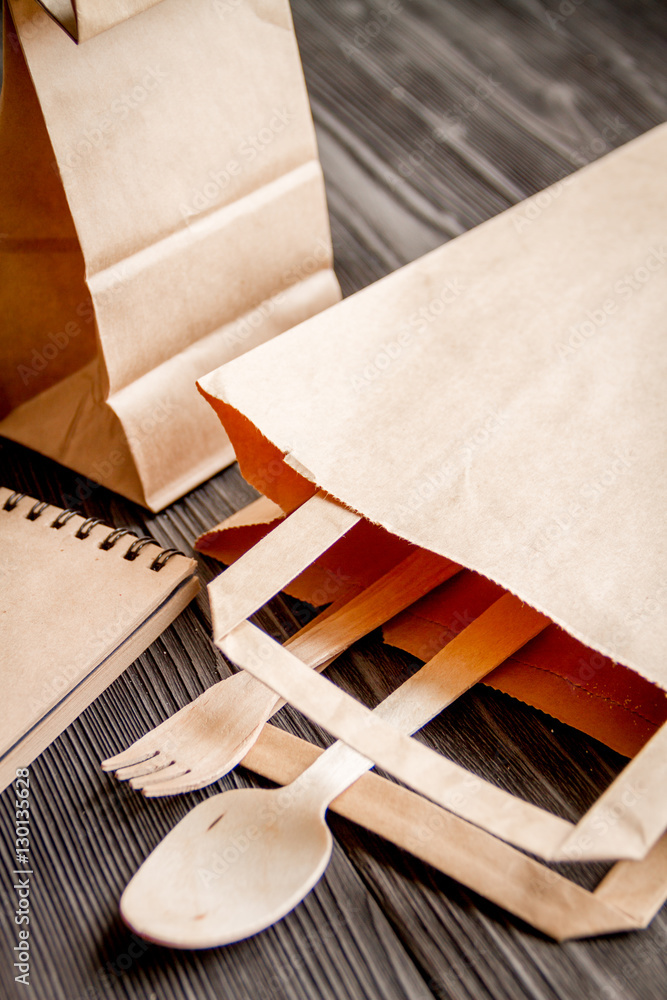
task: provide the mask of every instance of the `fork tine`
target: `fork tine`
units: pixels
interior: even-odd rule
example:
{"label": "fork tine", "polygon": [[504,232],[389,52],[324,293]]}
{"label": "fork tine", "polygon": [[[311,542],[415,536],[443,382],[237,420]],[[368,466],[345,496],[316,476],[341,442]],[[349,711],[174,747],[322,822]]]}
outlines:
{"label": "fork tine", "polygon": [[172,778],[179,778],[189,773],[190,769],[186,768],[172,760],[171,762],[146,775],[137,777],[130,779],[130,784],[133,789],[140,790],[146,794],[148,790],[157,785],[167,782]]}
{"label": "fork tine", "polygon": [[149,758],[136,764],[131,765],[118,769],[115,773],[115,777],[121,781],[128,781],[135,778],[146,776],[169,766],[174,760],[167,756],[162,751],[158,751]]}
{"label": "fork tine", "polygon": [[143,762],[155,756],[160,751],[153,748],[145,747],[141,746],[141,740],[139,740],[120,753],[101,762],[101,769],[107,772],[113,771]]}
{"label": "fork tine", "polygon": [[189,782],[188,779],[192,773],[191,771],[185,771],[182,775],[178,775],[169,780],[147,784],[140,790],[145,797],[162,797],[188,793],[195,790],[209,786],[217,779],[213,778],[200,778]]}
{"label": "fork tine", "polygon": [[264,725],[260,724],[225,757],[221,756],[216,748],[205,756],[197,760],[193,770],[192,766],[185,770],[175,767],[173,771],[167,768],[155,773],[155,779],[142,785],[143,794],[149,797],[183,794],[209,786],[226,774],[243,759]]}

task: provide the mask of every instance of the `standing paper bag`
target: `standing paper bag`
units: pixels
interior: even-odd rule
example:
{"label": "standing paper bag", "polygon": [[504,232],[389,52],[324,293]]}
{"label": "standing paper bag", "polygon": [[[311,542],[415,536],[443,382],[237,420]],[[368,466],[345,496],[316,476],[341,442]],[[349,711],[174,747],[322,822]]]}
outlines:
{"label": "standing paper bag", "polygon": [[287,0],[242,0],[238,3],[170,0],[49,5],[61,16],[67,32],[33,0],[8,0],[4,7],[4,77],[0,123],[0,251],[3,366],[0,384],[0,432],[151,508],[159,509],[233,460],[231,444],[195,390],[195,378],[335,302],[340,293],[331,269],[330,232],[314,133]]}

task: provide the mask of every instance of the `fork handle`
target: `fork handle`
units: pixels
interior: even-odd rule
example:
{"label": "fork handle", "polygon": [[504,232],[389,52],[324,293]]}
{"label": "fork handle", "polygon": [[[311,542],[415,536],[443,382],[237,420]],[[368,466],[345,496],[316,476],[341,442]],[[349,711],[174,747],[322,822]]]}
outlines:
{"label": "fork handle", "polygon": [[[461,565],[425,550],[418,549],[352,599],[343,599],[339,607],[321,615],[283,644],[309,666],[321,672],[356,641],[398,614],[433,589],[462,571]],[[269,716],[271,717],[287,703],[278,696]]]}
{"label": "fork handle", "polygon": [[344,603],[332,613],[318,618],[286,642],[285,646],[301,660],[316,668],[323,667],[355,642],[405,609],[435,588],[462,571],[461,565],[425,549],[417,549],[360,593]]}

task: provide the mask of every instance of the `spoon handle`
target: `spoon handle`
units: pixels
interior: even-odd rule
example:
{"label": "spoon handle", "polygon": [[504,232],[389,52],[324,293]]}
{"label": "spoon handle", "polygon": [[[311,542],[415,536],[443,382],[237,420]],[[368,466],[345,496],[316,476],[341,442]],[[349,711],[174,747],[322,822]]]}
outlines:
{"label": "spoon handle", "polygon": [[[462,571],[460,565],[425,550],[418,549],[352,599],[346,601],[338,608],[320,617],[289,639],[284,645],[310,667],[320,672],[356,641],[402,611],[430,591]],[[244,678],[244,692],[253,694],[254,702],[245,704],[244,715],[250,732],[263,724],[285,705],[285,701],[247,672],[241,671],[240,676]],[[220,683],[229,685],[230,678]]]}
{"label": "spoon handle", "polygon": [[[380,703],[373,713],[373,717],[387,722],[406,736],[419,730],[451,703],[541,631],[550,622],[543,615],[524,605],[514,595],[506,593],[453,639],[429,661]],[[292,784],[316,797],[323,812],[333,799],[374,766],[373,762],[339,740],[334,744]]]}

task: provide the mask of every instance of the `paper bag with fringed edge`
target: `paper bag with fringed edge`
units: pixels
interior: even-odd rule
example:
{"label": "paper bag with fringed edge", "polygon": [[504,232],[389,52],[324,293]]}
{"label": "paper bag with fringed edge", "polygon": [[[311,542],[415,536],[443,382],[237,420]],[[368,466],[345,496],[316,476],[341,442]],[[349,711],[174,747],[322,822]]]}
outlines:
{"label": "paper bag with fringed edge", "polygon": [[[0,120],[1,302],[3,315],[0,432],[151,508],[159,509],[230,462],[234,454],[221,426],[196,392],[195,378],[335,302],[340,294],[332,269],[329,224],[311,117],[287,0],[244,0],[235,4],[189,0],[119,0],[101,5],[95,0],[77,0],[78,45],[34,0],[9,0],[4,9],[4,80]],[[49,9],[63,17],[69,4],[49,3]]]}
{"label": "paper bag with fringed edge", "polygon": [[[251,551],[234,566],[234,581],[246,579],[232,611],[221,599],[230,589],[217,581],[210,588],[216,642],[227,655],[329,731],[448,811],[504,842],[550,860],[580,861],[625,858],[592,895],[583,926],[565,905],[548,930],[559,938],[612,928],[600,908],[612,902],[631,926],[643,926],[667,895],[664,782],[667,770],[665,706],[664,517],[665,344],[662,329],[667,283],[663,178],[667,131],[663,126],[634,142],[291,331],[202,379],[200,385],[232,437],[245,476],[293,518],[316,501],[352,513],[357,552],[377,533],[455,561],[514,600],[545,620],[530,641],[560,630],[614,667],[641,678],[644,696],[655,687],[655,732],[584,818],[573,825],[475,778],[475,793],[468,793],[455,765],[388,726],[372,722],[364,709],[244,620],[269,589],[252,585],[261,564]],[[526,870],[513,909],[540,927],[544,888]],[[335,566],[335,547],[325,517],[321,550],[281,568],[286,584],[327,548]],[[460,632],[477,656],[482,613]],[[238,536],[261,531],[248,515],[233,528]],[[470,856],[470,885],[480,873]]]}
{"label": "paper bag with fringed edge", "polygon": [[[581,643],[553,624],[480,682],[532,706],[602,742],[624,756],[633,757],[667,719],[667,693],[640,675]],[[283,588],[300,602],[291,609],[303,625],[312,619],[312,605],[318,607],[343,600],[360,592],[406,557],[410,548],[402,539],[362,522]],[[384,642],[399,647],[425,662],[504,592],[496,583],[473,572],[439,586],[382,626]],[[284,510],[265,495],[229,517],[199,538],[196,548],[230,566],[286,517]],[[271,493],[270,481],[263,488]]]}

